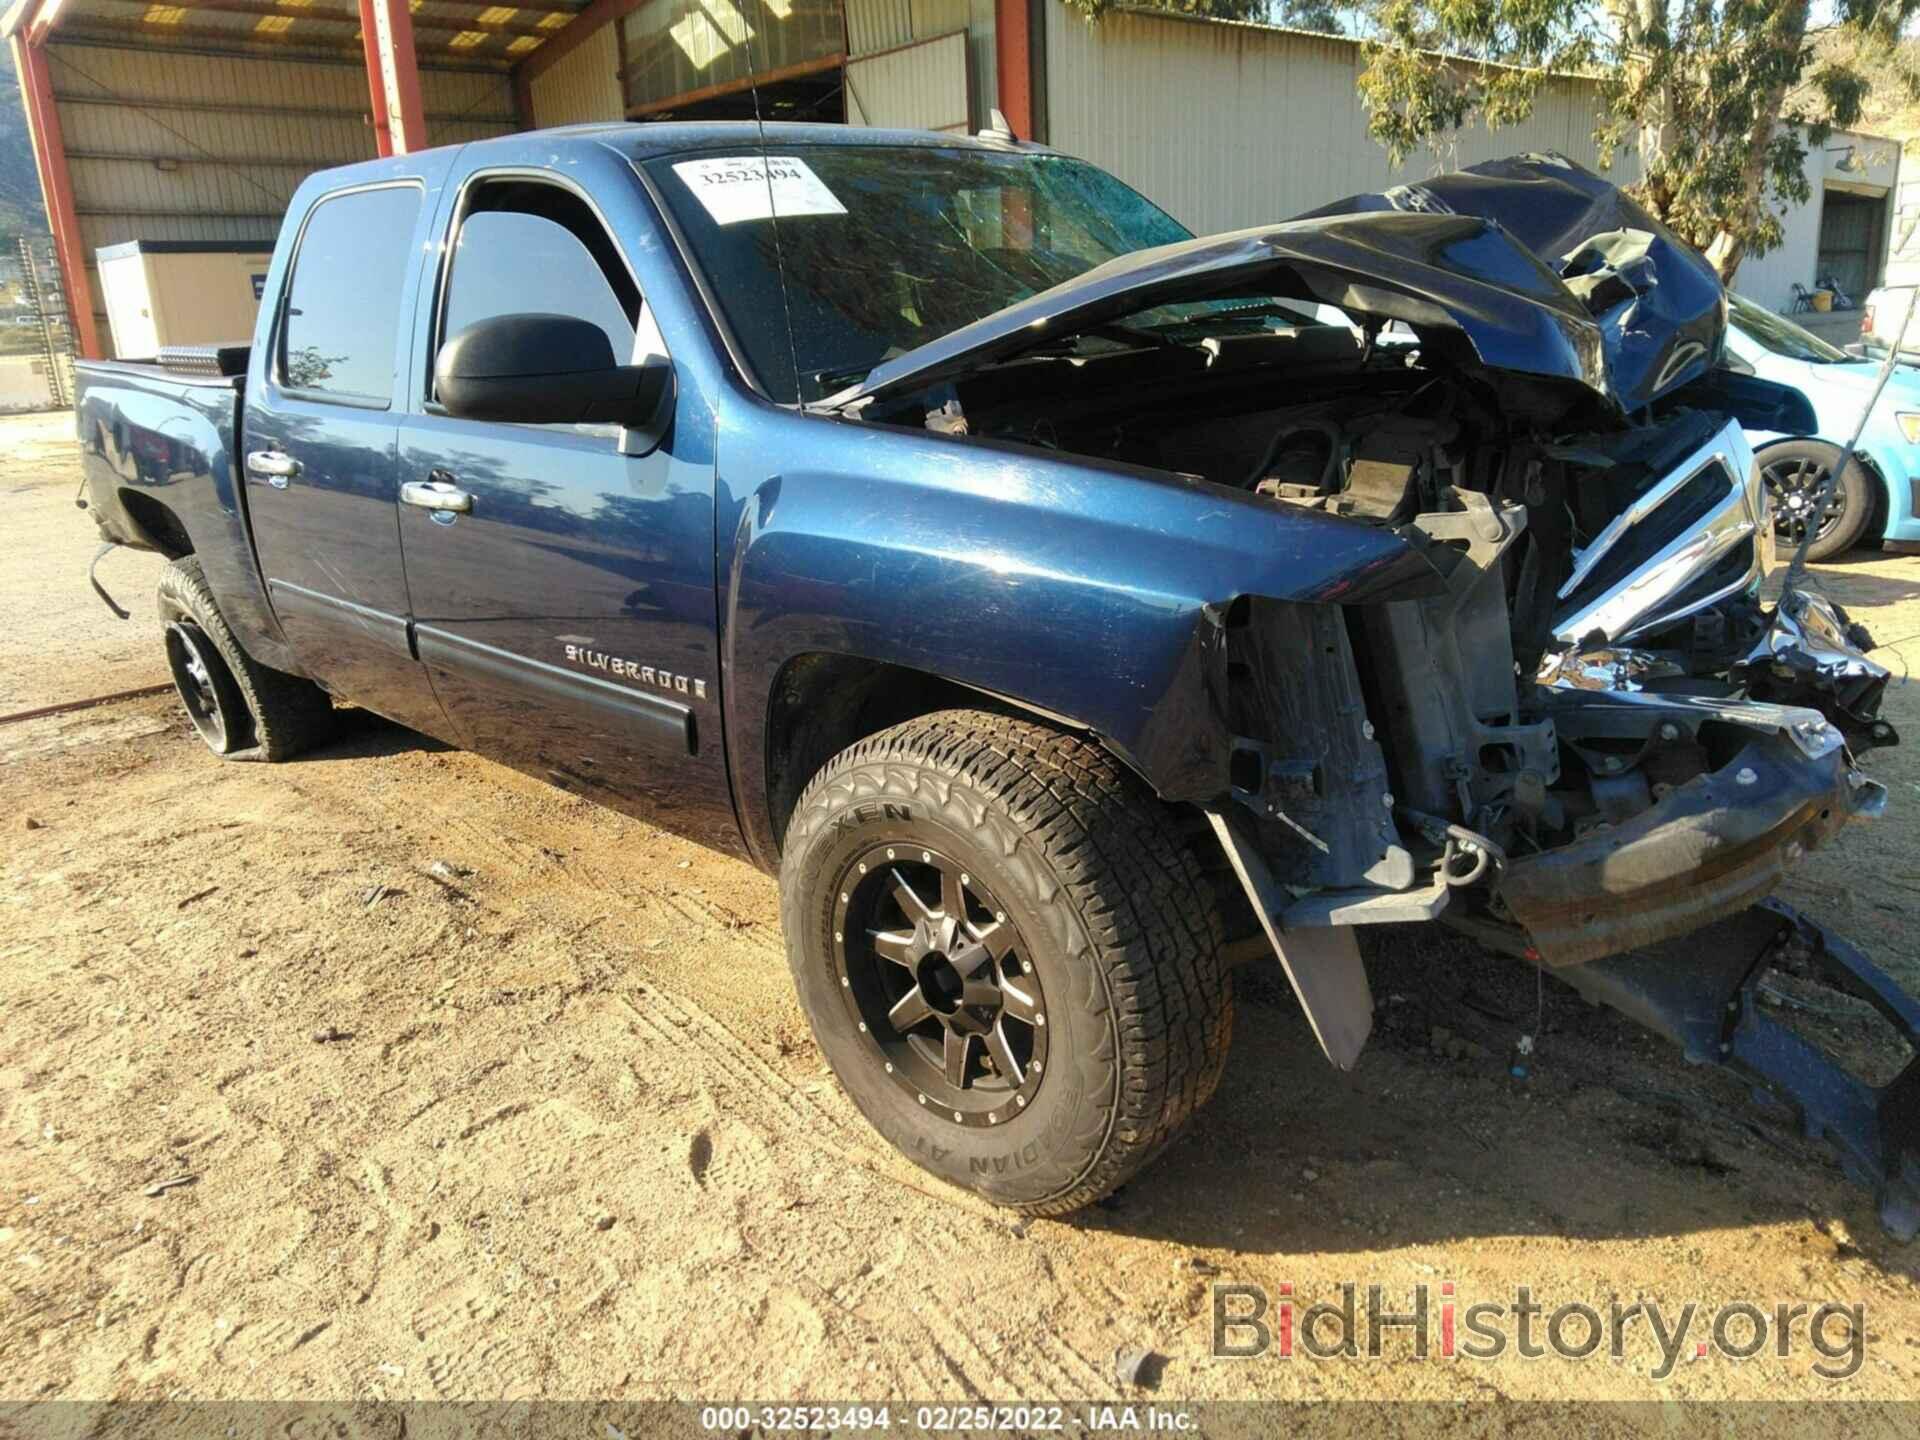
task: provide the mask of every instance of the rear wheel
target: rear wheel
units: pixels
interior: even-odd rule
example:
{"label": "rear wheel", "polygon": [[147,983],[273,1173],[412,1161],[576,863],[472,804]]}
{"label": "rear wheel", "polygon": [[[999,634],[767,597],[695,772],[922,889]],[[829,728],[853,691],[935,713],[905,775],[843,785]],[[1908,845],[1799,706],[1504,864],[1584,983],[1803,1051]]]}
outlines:
{"label": "rear wheel", "polygon": [[198,560],[190,556],[174,561],[162,577],[157,593],[167,659],[173,681],[197,733],[212,751],[226,760],[285,760],[326,739],[333,731],[334,713],[330,697],[313,682],[261,665],[242,650],[219,613]]}
{"label": "rear wheel", "polygon": [[905,723],[845,750],[806,789],[787,833],[780,882],[790,965],[817,1040],[854,1102],[901,1151],[942,1178],[1029,1213],[1064,1213],[1106,1196],[1155,1157],[1217,1086],[1231,1034],[1231,984],[1221,956],[1219,911],[1182,817],[1147,793],[1097,744],[1016,717],[956,710]]}
{"label": "rear wheel", "polygon": [[[1767,448],[1759,458],[1776,538],[1782,550],[1790,553],[1806,539],[1820,492],[1841,453],[1838,447],[1819,441],[1801,440]],[[1824,561],[1848,552],[1863,540],[1874,510],[1871,473],[1855,456],[1838,479],[1807,555],[1810,560]]]}

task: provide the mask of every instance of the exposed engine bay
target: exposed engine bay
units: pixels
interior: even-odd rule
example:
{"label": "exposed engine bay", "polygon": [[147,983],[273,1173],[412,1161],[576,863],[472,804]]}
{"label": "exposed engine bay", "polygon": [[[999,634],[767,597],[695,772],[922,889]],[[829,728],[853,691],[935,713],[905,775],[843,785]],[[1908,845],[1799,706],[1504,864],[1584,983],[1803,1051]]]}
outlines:
{"label": "exposed engine bay", "polygon": [[[1164,400],[1073,418],[1026,373],[1020,400],[976,406],[989,433],[1138,465],[1179,469],[1292,504],[1391,528],[1422,547],[1449,580],[1444,602],[1350,608],[1346,635],[1404,814],[1475,830],[1513,857],[1535,854],[1626,821],[1729,757],[1716,722],[1671,719],[1663,705],[1706,717],[1714,701],[1757,701],[1818,709],[1856,753],[1894,740],[1877,709],[1888,672],[1862,655],[1873,641],[1821,595],[1797,590],[1784,608],[1762,603],[1761,581],[1775,558],[1760,485],[1738,423],[1714,412],[1679,408],[1656,422],[1605,432],[1543,432],[1526,424],[1483,373],[1470,380],[1425,371],[1418,348],[1385,347],[1363,362],[1364,341],[1342,327],[1307,336],[1314,376],[1291,376],[1287,392],[1316,392],[1283,409],[1207,415],[1202,397],[1171,379]],[[1301,780],[1270,798],[1244,767],[1240,790],[1280,805],[1271,849],[1291,857],[1290,883],[1340,888],[1374,882],[1380,856],[1321,851],[1312,842],[1335,798]],[[1280,696],[1249,700],[1242,734],[1269,737],[1262,773],[1289,768],[1282,735],[1310,730]],[[1259,654],[1289,640],[1251,623],[1235,633],[1247,674],[1295,673],[1309,657]],[[1606,723],[1569,721],[1575,713],[1609,715]]]}
{"label": "exposed engine bay", "polygon": [[[866,418],[1003,441],[1182,476],[1393,532],[1424,556],[1441,579],[1435,599],[1310,607],[1242,595],[1228,612],[1227,666],[1234,799],[1277,883],[1341,922],[1479,916],[1552,965],[1571,965],[1684,933],[1763,897],[1791,858],[1886,797],[1851,758],[1897,738],[1877,712],[1888,672],[1865,656],[1873,641],[1836,606],[1808,588],[1762,599],[1775,556],[1763,488],[1742,428],[1807,429],[1803,397],[1717,368],[1725,298],[1706,264],[1610,185],[1555,158],[1529,157],[1342,204],[1269,233],[1216,237],[1128,265],[1115,261],[976,327],[943,353],[882,366],[854,405]],[[1831,795],[1812,826],[1775,815],[1770,846],[1715,817],[1680,855],[1664,817],[1691,804],[1724,772],[1755,777],[1727,799],[1749,817],[1781,797],[1754,747],[1789,750]],[[1694,876],[1670,896],[1633,882],[1635,827],[1662,832],[1645,857],[1648,881]]]}
{"label": "exposed engine bay", "polygon": [[1243,594],[1226,598],[1215,693],[1230,732],[1227,795],[1207,816],[1329,1059],[1351,1066],[1372,1028],[1372,1003],[1354,931],[1361,924],[1439,920],[1539,966],[1705,1059],[1735,1066],[1791,1102],[1880,1193],[1883,1221],[1903,1238],[1920,1232],[1920,1057],[1891,1084],[1872,1090],[1760,1012],[1756,992],[1767,966],[1793,955],[1875,1009],[1920,1053],[1920,1005],[1842,939],[1770,898],[1782,875],[1810,850],[1888,800],[1857,758],[1899,738],[1878,713],[1888,677],[1865,630],[1795,573],[1775,592],[1771,516],[1744,429],[1806,434],[1816,427],[1804,396],[1719,369],[1726,299],[1707,264],[1613,187],[1559,157],[1525,157],[1338,204],[1302,220],[1120,258],[878,369],[831,405],[870,420],[1035,447],[1221,487],[1396,535],[1432,569],[1418,597],[1334,591],[1315,603]]}
{"label": "exposed engine bay", "polygon": [[[1123,388],[1089,380],[1103,361],[1082,361],[1063,377],[1069,394],[1050,393],[1042,367],[1022,367],[1017,395],[964,383],[940,424],[963,412],[976,432],[1185,473],[1395,531],[1424,550],[1447,581],[1443,600],[1343,608],[1306,626],[1341,628],[1317,648],[1276,604],[1248,597],[1230,621],[1236,740],[1235,794],[1260,815],[1262,846],[1286,884],[1302,890],[1408,889],[1437,866],[1455,889],[1487,876],[1490,853],[1517,862],[1622,826],[1724,766],[1752,739],[1760,710],[1726,711],[1747,701],[1812,709],[1830,730],[1796,735],[1858,753],[1896,738],[1877,712],[1887,672],[1864,655],[1872,640],[1821,595],[1798,589],[1780,606],[1762,601],[1762,580],[1775,560],[1761,486],[1739,423],[1718,412],[1676,405],[1651,423],[1577,432],[1554,429],[1500,395],[1500,377],[1430,371],[1416,345],[1374,345],[1342,326],[1251,342],[1299,352],[1312,371],[1257,365],[1247,377],[1302,397],[1282,409],[1237,409],[1251,387],[1209,371],[1163,374],[1153,394],[1114,412],[1097,401]],[[1294,677],[1326,665],[1329,647],[1350,656],[1399,824],[1382,828],[1375,776],[1350,764],[1344,786],[1301,739],[1338,727],[1336,714],[1308,714]],[[1642,923],[1617,936],[1540,947],[1563,964],[1673,932]],[[1878,805],[1877,786],[1859,777],[1860,806]]]}
{"label": "exposed engine bay", "polygon": [[[1438,920],[1544,969],[1708,1062],[1730,1065],[1787,1101],[1877,1195],[1887,1230],[1920,1236],[1920,1004],[1843,939],[1771,897],[1785,871],[1852,820],[1879,814],[1888,795],[1856,759],[1899,738],[1879,715],[1888,671],[1868,657],[1873,639],[1789,565],[1787,586],[1769,594],[1773,528],[1744,428],[1808,435],[1817,427],[1803,395],[1719,368],[1727,303],[1713,268],[1618,190],[1560,156],[1523,156],[1334,205],[1298,221],[1124,255],[882,365],[821,407],[866,420],[1054,451],[1332,517],[1308,544],[1340,546],[1347,525],[1396,535],[1394,581],[1377,589],[1359,569],[1302,598],[1227,592],[1208,642],[1208,721],[1226,727],[1224,791],[1207,818],[1329,1061],[1352,1067],[1374,1024],[1358,925]],[[1876,1009],[1916,1055],[1888,1086],[1870,1088],[1759,1007],[1761,976],[1792,961]]]}

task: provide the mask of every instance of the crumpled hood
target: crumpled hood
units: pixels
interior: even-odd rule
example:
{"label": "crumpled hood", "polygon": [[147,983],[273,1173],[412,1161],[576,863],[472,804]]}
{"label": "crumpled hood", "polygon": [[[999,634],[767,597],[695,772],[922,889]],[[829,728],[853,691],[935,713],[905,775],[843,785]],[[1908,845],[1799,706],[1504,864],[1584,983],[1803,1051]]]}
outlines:
{"label": "crumpled hood", "polygon": [[1559,156],[1527,156],[1379,194],[1356,196],[1296,220],[1126,254],[876,367],[864,380],[821,403],[837,410],[886,394],[913,391],[1160,305],[1225,298],[1279,296],[1331,304],[1351,314],[1401,321],[1435,344],[1463,341],[1487,368],[1582,385],[1622,410],[1632,410],[1706,372],[1717,360],[1724,331],[1724,298],[1711,266],[1612,186]]}
{"label": "crumpled hood", "polygon": [[1605,355],[1608,389],[1625,410],[1637,409],[1703,374],[1720,359],[1726,321],[1724,289],[1707,259],[1617,187],[1559,154],[1519,155],[1380,193],[1355,196],[1311,213],[1313,217],[1398,213],[1472,215],[1494,222],[1512,239],[1551,265],[1598,323]]}

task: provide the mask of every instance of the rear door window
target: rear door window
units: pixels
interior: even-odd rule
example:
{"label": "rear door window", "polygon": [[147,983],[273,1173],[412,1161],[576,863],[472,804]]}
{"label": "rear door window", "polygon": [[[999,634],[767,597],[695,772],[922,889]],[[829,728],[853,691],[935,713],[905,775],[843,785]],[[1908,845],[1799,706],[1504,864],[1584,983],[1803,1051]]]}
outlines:
{"label": "rear door window", "polygon": [[421,190],[410,184],[351,192],[322,199],[309,215],[293,264],[279,346],[280,380],[286,386],[318,398],[369,406],[389,406],[393,392],[402,287],[415,256],[412,242],[421,203]]}

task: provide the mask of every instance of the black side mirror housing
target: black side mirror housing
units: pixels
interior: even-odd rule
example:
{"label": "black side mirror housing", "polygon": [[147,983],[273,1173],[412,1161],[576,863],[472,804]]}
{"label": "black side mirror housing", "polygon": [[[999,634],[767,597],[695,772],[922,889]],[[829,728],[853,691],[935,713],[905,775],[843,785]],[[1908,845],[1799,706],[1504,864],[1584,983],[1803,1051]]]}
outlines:
{"label": "black side mirror housing", "polygon": [[633,366],[618,364],[606,335],[598,326],[576,317],[547,314],[508,314],[476,322],[447,339],[435,359],[435,395],[447,413],[467,419],[536,424],[611,422],[632,427],[652,427],[658,425],[674,383],[671,361],[660,355]]}

